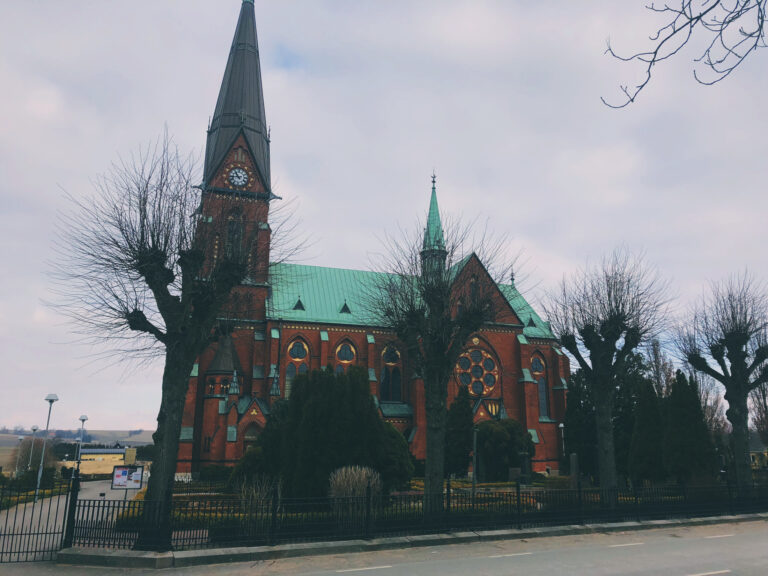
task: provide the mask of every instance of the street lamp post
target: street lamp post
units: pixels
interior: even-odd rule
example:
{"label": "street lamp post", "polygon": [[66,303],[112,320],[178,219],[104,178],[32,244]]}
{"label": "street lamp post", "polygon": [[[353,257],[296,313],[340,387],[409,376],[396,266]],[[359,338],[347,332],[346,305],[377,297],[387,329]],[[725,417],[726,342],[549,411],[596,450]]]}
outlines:
{"label": "street lamp post", "polygon": [[33,433],[32,438],[32,444],[30,448],[29,460],[27,465],[26,470],[29,470],[31,467],[31,463],[34,449],[36,440],[36,432],[39,428],[38,426],[34,425],[31,427]]}
{"label": "street lamp post", "polygon": [[24,437],[20,435],[19,434],[18,439],[19,443],[17,451],[17,458],[15,470],[14,474],[14,478],[18,478],[19,472],[19,462],[20,460],[22,441],[23,443]]}
{"label": "street lamp post", "polygon": [[49,427],[52,408],[54,402],[58,401],[58,396],[55,394],[48,394],[45,399],[49,404],[48,416],[47,418],[46,427],[43,444],[41,452],[41,457],[36,486],[34,502],[37,502],[42,477],[44,460],[45,449]]}
{"label": "street lamp post", "polygon": [[562,451],[563,457],[564,459],[566,455],[565,448],[565,442],[564,431],[565,427],[564,423],[561,422],[558,427],[560,431],[562,444]]}
{"label": "street lamp post", "polygon": [[87,415],[82,415],[78,418],[81,422],[81,432],[79,441],[77,463],[77,467],[78,475],[80,468],[81,460],[82,446],[84,435],[84,427],[85,423],[88,419]]}

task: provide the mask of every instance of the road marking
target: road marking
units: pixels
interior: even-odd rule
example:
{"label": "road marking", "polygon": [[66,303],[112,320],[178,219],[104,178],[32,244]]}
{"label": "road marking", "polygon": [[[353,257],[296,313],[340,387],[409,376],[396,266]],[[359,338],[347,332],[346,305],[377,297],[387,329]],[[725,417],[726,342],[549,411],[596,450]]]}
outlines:
{"label": "road marking", "polygon": [[494,555],[487,557],[490,558],[504,558],[520,556],[530,555],[533,553],[531,552],[527,552],[525,553],[514,553],[508,554]]}
{"label": "road marking", "polygon": [[386,565],[382,566],[366,567],[362,568],[350,569],[337,570],[336,573],[344,573],[360,571],[366,571],[384,569],[392,568],[392,565]]}
{"label": "road marking", "polygon": [[721,535],[714,535],[705,537],[705,539],[712,539],[725,538],[734,536],[734,534],[725,534]]}
{"label": "road marking", "polygon": [[732,573],[731,572],[731,570],[720,570],[722,571],[718,571],[702,573],[687,575],[690,576],[713,576]]}
{"label": "road marking", "polygon": [[609,547],[613,548],[626,547],[644,545],[644,543],[640,542],[636,543],[632,543],[620,544],[610,545]]}

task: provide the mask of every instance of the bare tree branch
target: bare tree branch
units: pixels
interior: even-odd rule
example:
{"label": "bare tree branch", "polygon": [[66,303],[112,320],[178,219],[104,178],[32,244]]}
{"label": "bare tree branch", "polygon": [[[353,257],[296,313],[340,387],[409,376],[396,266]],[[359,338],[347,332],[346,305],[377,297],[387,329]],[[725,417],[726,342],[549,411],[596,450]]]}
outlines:
{"label": "bare tree branch", "polygon": [[623,101],[612,103],[601,97],[604,104],[612,108],[623,108],[635,101],[638,95],[649,83],[655,66],[676,55],[694,38],[701,38],[705,42],[701,54],[693,60],[701,69],[694,68],[694,78],[703,85],[712,85],[726,78],[743,63],[751,53],[766,46],[764,29],[768,0],[679,0],[679,7],[651,4],[645,8],[662,16],[667,22],[650,36],[651,46],[648,50],[624,56],[616,52],[609,42],[606,53],[622,61],[638,61],[644,64],[644,75],[640,83],[632,87],[620,85]]}

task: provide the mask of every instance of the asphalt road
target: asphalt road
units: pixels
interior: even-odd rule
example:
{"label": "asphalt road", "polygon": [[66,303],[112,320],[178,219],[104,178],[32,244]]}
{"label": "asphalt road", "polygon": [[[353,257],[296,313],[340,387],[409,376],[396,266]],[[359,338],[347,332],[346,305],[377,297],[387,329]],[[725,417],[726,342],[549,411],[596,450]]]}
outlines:
{"label": "asphalt road", "polygon": [[[626,575],[641,576],[765,576],[768,572],[768,522],[744,522],[694,527],[557,537],[431,547],[331,556],[323,556],[163,570],[163,574],[246,576],[251,575],[267,576],[290,575],[315,576],[396,576],[413,575],[436,576],[468,575],[477,576],[569,576],[573,575],[608,576]],[[158,574],[157,571],[58,566],[52,563],[0,565],[2,576],[129,574],[141,575]]]}

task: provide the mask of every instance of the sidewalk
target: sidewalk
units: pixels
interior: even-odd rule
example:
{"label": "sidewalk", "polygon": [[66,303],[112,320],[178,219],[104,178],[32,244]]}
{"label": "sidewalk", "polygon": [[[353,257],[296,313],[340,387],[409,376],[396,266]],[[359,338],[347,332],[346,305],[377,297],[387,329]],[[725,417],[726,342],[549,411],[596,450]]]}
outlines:
{"label": "sidewalk", "polygon": [[768,520],[768,512],[743,515],[682,519],[548,527],[517,530],[513,529],[493,531],[466,532],[381,538],[376,539],[288,544],[273,546],[221,548],[160,553],[125,550],[109,550],[89,548],[71,548],[60,551],[57,556],[57,564],[124,568],[152,568],[156,569],[236,562],[243,562],[318,555],[342,554],[414,547],[469,543],[479,541],[518,539],[585,534],[600,532],[622,532],[636,530],[706,525],[761,520]]}

